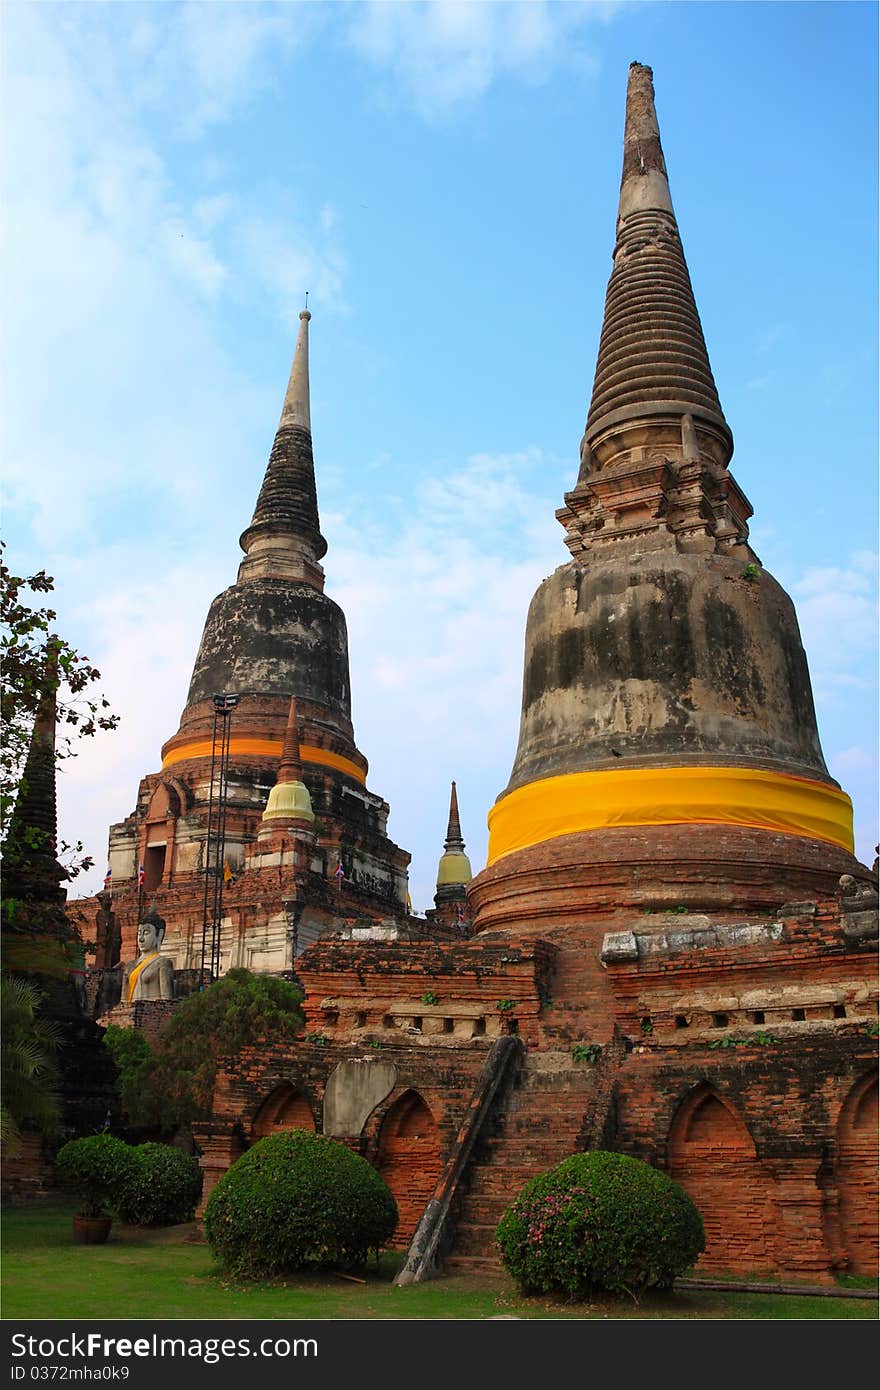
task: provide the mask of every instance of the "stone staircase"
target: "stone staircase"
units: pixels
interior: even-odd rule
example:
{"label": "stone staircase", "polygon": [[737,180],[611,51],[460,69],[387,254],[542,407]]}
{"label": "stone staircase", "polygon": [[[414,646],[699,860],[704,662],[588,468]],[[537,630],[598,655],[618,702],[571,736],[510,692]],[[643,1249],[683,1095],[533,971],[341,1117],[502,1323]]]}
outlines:
{"label": "stone staircase", "polygon": [[598,960],[603,931],[595,926],[569,935],[566,939],[554,942],[557,951],[552,985],[553,997],[541,1014],[541,1047],[560,1050],[580,1042],[598,1042],[604,1044],[613,1031],[615,1022],[615,1005],[606,974]]}
{"label": "stone staircase", "polygon": [[529,1179],[577,1151],[588,1113],[592,1112],[601,1080],[601,1064],[573,1063],[570,1051],[530,1051],[492,1134],[482,1139],[472,1162],[468,1190],[459,1203],[454,1243],[444,1265],[448,1273],[499,1273],[500,1263],[494,1241],[494,1230],[503,1212]]}

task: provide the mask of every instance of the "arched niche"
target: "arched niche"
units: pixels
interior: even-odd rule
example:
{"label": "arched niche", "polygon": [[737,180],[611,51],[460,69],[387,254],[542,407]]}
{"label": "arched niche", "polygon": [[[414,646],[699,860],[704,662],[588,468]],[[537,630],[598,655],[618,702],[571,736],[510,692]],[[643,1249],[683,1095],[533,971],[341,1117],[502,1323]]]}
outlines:
{"label": "arched niche", "polygon": [[878,1079],[873,1071],[857,1080],[848,1094],[841,1109],[837,1129],[837,1158],[835,1174],[838,1197],[841,1240],[851,1269],[854,1273],[876,1275],[878,1266],[878,1232],[877,1223],[878,1201]]}
{"label": "arched niche", "polygon": [[376,1167],[391,1190],[398,1205],[399,1219],[393,1242],[396,1247],[406,1247],[428,1201],[432,1196],[441,1171],[441,1158],[438,1128],[432,1112],[420,1094],[415,1089],[408,1089],[394,1101],[384,1117],[380,1132]]}
{"label": "arched niche", "polygon": [[168,881],[172,866],[176,823],[182,808],[180,792],[176,784],[164,780],[155,787],[149,802],[144,825],[142,851],[142,861],[144,868],[144,891],[148,893]]}
{"label": "arched niche", "polygon": [[303,1093],[290,1083],[285,1083],[274,1090],[266,1099],[255,1114],[252,1126],[252,1137],[254,1141],[271,1134],[294,1129],[302,1129],[314,1132],[316,1127],[311,1107],[308,1100]]}
{"label": "arched niche", "polygon": [[772,1266],[773,1182],[758,1160],[754,1142],[736,1107],[705,1082],[685,1096],[672,1122],[667,1141],[668,1172],[688,1193],[702,1213],[707,1245],[699,1263],[700,1269],[739,1272],[762,1270]]}

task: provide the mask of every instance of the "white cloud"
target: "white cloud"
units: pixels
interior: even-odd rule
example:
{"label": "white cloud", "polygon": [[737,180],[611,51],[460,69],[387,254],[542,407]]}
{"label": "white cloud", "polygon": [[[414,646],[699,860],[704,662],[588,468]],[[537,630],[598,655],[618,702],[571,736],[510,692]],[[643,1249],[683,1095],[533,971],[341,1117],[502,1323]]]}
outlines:
{"label": "white cloud", "polygon": [[214,298],[223,287],[229,275],[227,268],[221,263],[209,241],[195,237],[182,220],[171,217],[166,219],[159,229],[159,244],[167,260],[170,269],[207,298]]}
{"label": "white cloud", "polygon": [[133,109],[159,116],[178,135],[197,140],[210,125],[227,121],[278,79],[279,69],[314,36],[329,14],[325,6],[306,4],[279,4],[250,0],[246,3],[209,3],[205,0],[188,0],[184,3],[105,5],[47,5],[34,7],[46,13],[27,21],[17,6],[14,27],[17,32],[27,25],[39,43],[50,30],[78,70],[88,73],[90,85],[110,124],[121,114]]}
{"label": "white cloud", "polygon": [[186,129],[195,135],[206,124],[228,118],[243,102],[252,101],[261,88],[275,80],[280,66],[289,60],[294,51],[310,40],[323,19],[320,7],[314,5],[261,3],[217,4],[189,0],[176,14],[171,25],[165,26],[163,56],[175,54],[189,83],[186,106]]}
{"label": "white cloud", "polygon": [[816,686],[827,691],[849,684],[853,678],[853,667],[865,672],[870,664],[866,660],[877,645],[877,613],[876,590],[877,556],[866,552],[856,552],[846,567],[811,567],[792,584],[791,592],[796,605],[802,635]]}
{"label": "white cloud", "polygon": [[[224,348],[215,313],[230,291],[294,319],[304,287],[325,303],[343,303],[346,267],[337,229],[299,228],[268,192],[260,221],[245,216],[227,191],[181,192],[160,126],[144,119],[151,105],[182,103],[186,92],[219,119],[206,58],[226,43],[236,50],[221,67],[226,115],[246,96],[256,66],[266,81],[303,27],[292,7],[10,7],[6,14],[3,97],[7,123],[17,134],[4,142],[4,458],[8,523],[30,530],[35,546],[53,547],[60,514],[71,545],[100,534],[115,507],[123,517],[122,534],[146,514],[158,528],[185,497],[193,508],[211,494],[213,461],[221,457],[237,475],[253,434],[270,411],[266,397],[242,375]],[[220,424],[216,403],[227,406]],[[180,52],[171,37],[183,33]]]}
{"label": "white cloud", "polygon": [[348,41],[374,68],[388,72],[397,90],[423,115],[429,117],[481,96],[499,77],[510,76],[533,83],[545,81],[559,66],[577,65],[581,70],[595,68],[596,57],[585,44],[585,33],[591,24],[609,19],[620,6],[577,0],[562,5],[548,0],[411,0],[405,4],[370,0],[352,7]]}
{"label": "white cloud", "polygon": [[304,292],[309,291],[311,304],[317,303],[338,313],[348,310],[344,289],[347,272],[346,258],[337,239],[336,219],[326,217],[327,208],[320,215],[318,228],[311,231],[299,226],[292,210],[288,215],[242,217],[236,229],[235,240],[239,262],[246,270],[251,280],[261,285],[271,298],[276,315],[286,323],[294,324],[304,303]]}
{"label": "white cloud", "polygon": [[819,730],[829,769],[853,800],[857,857],[870,864],[877,837],[877,767],[875,747],[852,744],[855,731],[876,729],[877,615],[877,557],[872,552],[855,552],[844,566],[812,566],[790,585],[810,666]]}
{"label": "white cloud", "polygon": [[546,501],[548,475],[558,470],[560,494],[570,466],[531,450],[518,454],[479,454],[446,471],[442,483],[432,470],[379,529],[364,525],[360,514],[322,513],[329,544],[327,589],[347,614],[352,668],[353,715],[358,743],[371,762],[369,785],[392,804],[390,831],[405,848],[422,848],[411,869],[413,903],[420,909],[431,905],[437,861],[443,849],[450,780],[457,780],[465,836],[475,873],[485,863],[487,811],[507,782],[518,738],[525,618],[532,593],[544,576],[567,559],[561,532]]}
{"label": "white cloud", "polygon": [[[177,729],[204,619],[212,597],[229,580],[220,566],[204,557],[182,564],[172,564],[151,575],[149,550],[119,547],[91,558],[76,577],[82,602],[65,616],[64,632],[88,642],[87,652],[101,672],[100,689],[121,721],[118,730],[80,743],[77,757],[67,762],[59,781],[59,832],[67,841],[83,840],[85,851],[95,859],[94,869],[76,882],[76,897],[98,889],[103,878],[109,826],[133,812],[140,777],[160,769],[160,747]],[[107,573],[127,573],[125,585],[107,586],[104,565]]]}
{"label": "white cloud", "polygon": [[859,773],[872,769],[876,763],[876,759],[870,750],[860,746],[853,746],[838,751],[831,760],[831,767],[836,777],[845,776],[850,773]]}

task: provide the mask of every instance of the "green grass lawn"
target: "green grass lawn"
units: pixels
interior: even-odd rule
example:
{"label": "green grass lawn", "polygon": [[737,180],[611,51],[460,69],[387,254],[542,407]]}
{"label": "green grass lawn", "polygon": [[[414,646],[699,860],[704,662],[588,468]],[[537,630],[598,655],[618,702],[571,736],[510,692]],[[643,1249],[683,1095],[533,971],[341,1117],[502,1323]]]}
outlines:
{"label": "green grass lawn", "polygon": [[502,1317],[619,1319],[624,1318],[877,1319],[877,1300],[697,1291],[645,1298],[638,1307],[629,1300],[575,1305],[519,1296],[511,1280],[455,1276],[401,1289],[391,1283],[400,1258],[388,1255],[364,1273],[364,1282],[326,1274],[242,1284],[232,1281],[216,1267],[207,1246],[186,1241],[194,1226],[149,1231],[115,1224],[106,1246],[81,1246],[72,1244],[70,1204],[13,1209],[4,1213],[2,1227],[3,1279],[3,1318],[22,1320],[41,1318],[204,1319],[421,1318],[481,1319]]}

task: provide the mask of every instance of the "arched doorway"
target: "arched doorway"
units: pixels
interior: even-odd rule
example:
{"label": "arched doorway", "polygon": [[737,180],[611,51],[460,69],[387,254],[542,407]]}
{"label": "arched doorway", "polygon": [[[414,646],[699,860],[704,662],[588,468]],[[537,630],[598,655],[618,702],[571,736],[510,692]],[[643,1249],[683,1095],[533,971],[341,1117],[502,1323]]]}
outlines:
{"label": "arched doorway", "polygon": [[144,870],[143,889],[145,893],[154,892],[164,881],[167,885],[172,867],[176,821],[180,811],[179,797],[174,788],[163,782],[155,788],[148,807],[144,829],[144,838],[141,850],[141,860]]}
{"label": "arched doorway", "polygon": [[398,1206],[399,1219],[392,1245],[405,1249],[440,1176],[441,1162],[438,1132],[432,1113],[418,1092],[408,1089],[391,1107],[386,1115],[380,1132],[377,1168],[394,1195]]}
{"label": "arched doorway", "polygon": [[309,1102],[301,1092],[289,1083],[276,1088],[264,1102],[255,1116],[252,1127],[252,1136],[254,1141],[271,1134],[296,1128],[315,1132],[315,1122]]}
{"label": "arched doorway", "polygon": [[686,1190],[702,1213],[707,1244],[698,1266],[704,1270],[754,1272],[772,1267],[774,1263],[768,1233],[771,1228],[772,1182],[758,1161],[755,1146],[744,1123],[732,1107],[705,1083],[684,1099],[671,1126],[667,1148],[670,1175]]}
{"label": "arched doorway", "polygon": [[836,1177],[842,1241],[852,1272],[876,1276],[878,1265],[878,1234],[877,1230],[878,1188],[877,1154],[878,1150],[878,1082],[875,1074],[868,1074],[855,1083],[842,1107],[838,1124]]}

